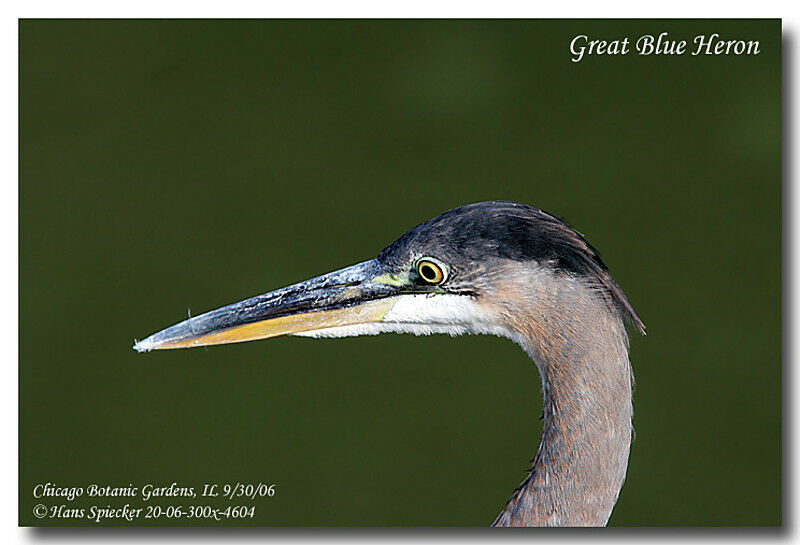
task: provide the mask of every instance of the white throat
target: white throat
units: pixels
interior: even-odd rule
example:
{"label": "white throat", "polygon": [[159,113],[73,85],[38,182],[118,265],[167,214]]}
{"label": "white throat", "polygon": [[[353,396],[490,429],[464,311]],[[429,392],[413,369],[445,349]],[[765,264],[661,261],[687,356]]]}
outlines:
{"label": "white throat", "polygon": [[317,338],[331,338],[367,335],[375,335],[383,333],[409,333],[417,335],[426,335],[442,333],[454,336],[466,334],[485,334],[501,336],[519,342],[516,333],[492,322],[492,317],[469,296],[444,294],[429,295],[413,294],[394,297],[395,302],[380,321],[376,322],[335,327],[297,333],[293,335]]}

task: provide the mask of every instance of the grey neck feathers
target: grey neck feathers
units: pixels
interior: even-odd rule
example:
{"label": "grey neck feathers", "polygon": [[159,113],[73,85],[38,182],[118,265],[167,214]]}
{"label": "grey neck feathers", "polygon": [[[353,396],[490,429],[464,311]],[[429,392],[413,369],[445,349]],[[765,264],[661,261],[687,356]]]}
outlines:
{"label": "grey neck feathers", "polygon": [[590,287],[575,279],[547,274],[548,278],[528,284],[525,294],[517,293],[518,298],[498,297],[493,300],[517,301],[511,309],[507,303],[501,311],[516,334],[516,339],[536,362],[542,379],[543,400],[543,431],[540,446],[529,474],[495,521],[496,526],[601,526],[607,523],[625,478],[632,432],[632,374],[628,356],[628,339],[622,320]]}

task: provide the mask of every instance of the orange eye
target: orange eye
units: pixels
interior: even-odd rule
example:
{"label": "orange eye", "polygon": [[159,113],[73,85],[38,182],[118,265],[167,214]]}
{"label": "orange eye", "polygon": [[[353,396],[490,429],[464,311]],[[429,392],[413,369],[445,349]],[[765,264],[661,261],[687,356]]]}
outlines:
{"label": "orange eye", "polygon": [[443,267],[429,259],[423,258],[417,264],[417,270],[421,278],[425,281],[431,284],[441,284],[445,279],[445,275]]}

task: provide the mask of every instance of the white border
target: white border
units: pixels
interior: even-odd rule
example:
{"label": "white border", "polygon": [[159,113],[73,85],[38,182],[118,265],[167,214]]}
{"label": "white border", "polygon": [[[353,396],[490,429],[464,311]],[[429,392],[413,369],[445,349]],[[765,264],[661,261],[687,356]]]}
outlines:
{"label": "white border", "polygon": [[[797,99],[796,70],[798,15],[797,2],[762,1],[742,3],[681,0],[667,3],[620,1],[523,2],[504,0],[481,1],[452,1],[413,0],[386,3],[348,0],[284,3],[229,0],[220,3],[151,1],[143,0],[134,4],[75,0],[26,2],[3,8],[2,39],[5,43],[0,56],[4,75],[2,121],[5,137],[2,159],[7,182],[2,183],[0,242],[5,259],[2,269],[3,301],[16,301],[15,312],[3,312],[2,329],[4,334],[2,366],[4,377],[0,399],[3,437],[7,438],[2,460],[2,493],[0,497],[3,543],[21,543],[48,539],[48,532],[17,528],[18,466],[17,430],[18,384],[17,362],[18,358],[18,103],[17,99],[18,79],[18,18],[172,18],[389,18],[722,18],[783,18],[784,33],[793,36],[792,67],[784,66],[784,77],[791,80],[792,97],[784,97],[784,104]],[[225,542],[235,540],[282,542],[329,541],[368,541],[380,539],[372,532],[292,532],[262,533],[244,532],[242,536],[210,530],[202,535],[195,532],[182,536],[180,532],[117,532],[99,531],[95,534],[49,535],[53,540],[102,542],[114,540],[158,542],[181,541]],[[477,531],[470,535],[433,531],[421,537],[418,532],[400,531],[386,540],[404,543],[451,541],[489,542],[504,539],[550,541],[557,537],[552,533],[522,533],[495,535]],[[797,221],[791,221],[786,210],[800,210],[800,192],[791,191],[791,202],[784,207],[785,240],[792,245],[782,250],[792,277],[783,277],[783,285],[796,284],[797,276],[794,256],[798,255]],[[766,536],[756,533],[707,532],[702,535],[667,534],[665,541],[691,541],[705,539],[760,541]],[[800,323],[788,320],[790,308],[797,309],[798,295],[795,289],[791,301],[784,301],[784,311],[791,338],[800,338]],[[798,435],[797,410],[784,418],[784,439]],[[798,522],[798,501],[784,503],[784,526]],[[796,492],[798,488],[798,472],[787,469],[796,465],[795,460],[784,459],[784,473],[793,480],[784,484]],[[786,398],[798,390],[799,373],[790,375],[793,383],[784,387],[784,405],[789,408]],[[638,540],[646,536],[614,532],[605,538]],[[797,157],[798,147],[796,136],[784,153]],[[597,538],[597,533],[583,534],[568,533],[566,539]],[[797,109],[795,105],[787,122],[797,128]],[[791,170],[784,173],[784,188],[791,182],[787,178]],[[793,365],[786,352],[784,366]],[[791,496],[787,489],[784,498]]]}

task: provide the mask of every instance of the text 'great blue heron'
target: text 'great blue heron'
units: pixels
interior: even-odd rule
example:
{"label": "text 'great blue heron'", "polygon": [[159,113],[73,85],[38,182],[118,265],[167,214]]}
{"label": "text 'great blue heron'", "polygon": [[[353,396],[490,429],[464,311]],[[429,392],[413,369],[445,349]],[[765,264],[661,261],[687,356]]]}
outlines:
{"label": "text 'great blue heron'", "polygon": [[624,481],[631,442],[632,380],[625,321],[643,333],[645,327],[595,251],[581,235],[557,218],[531,206],[511,202],[495,201],[466,205],[441,214],[408,231],[371,260],[191,318],[148,337],[134,346],[137,351],[192,347],[245,341],[288,334],[312,337],[344,337],[389,332],[404,333],[491,334],[509,338],[521,346],[536,363],[542,379],[543,401],[543,431],[540,446],[528,475],[493,523],[497,526],[599,526],[607,523]]}

